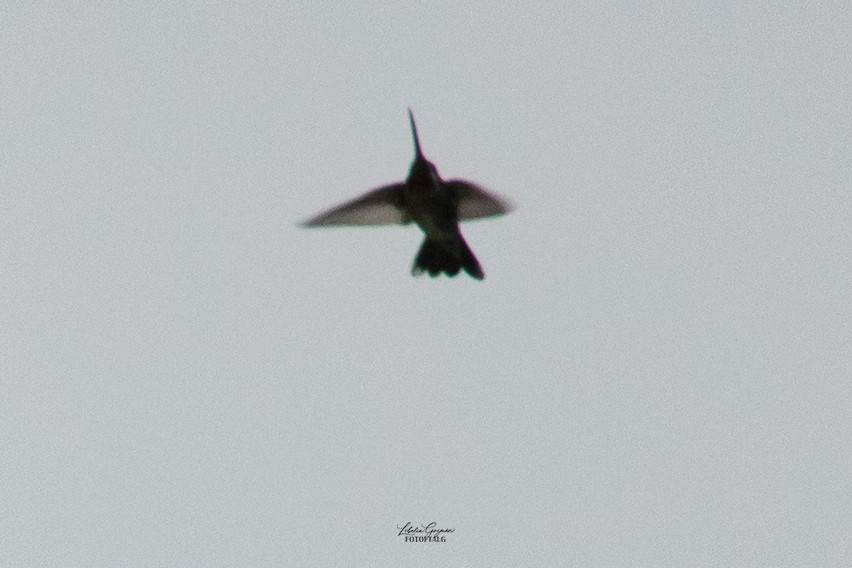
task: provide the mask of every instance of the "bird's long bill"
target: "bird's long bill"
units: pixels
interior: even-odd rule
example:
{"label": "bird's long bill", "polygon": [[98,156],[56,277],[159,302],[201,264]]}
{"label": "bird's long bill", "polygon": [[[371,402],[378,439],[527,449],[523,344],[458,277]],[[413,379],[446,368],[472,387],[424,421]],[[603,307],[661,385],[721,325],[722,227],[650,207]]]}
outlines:
{"label": "bird's long bill", "polygon": [[412,131],[414,141],[415,151],[415,158],[420,159],[424,157],[421,151],[417,130],[413,114],[410,108],[408,110]]}

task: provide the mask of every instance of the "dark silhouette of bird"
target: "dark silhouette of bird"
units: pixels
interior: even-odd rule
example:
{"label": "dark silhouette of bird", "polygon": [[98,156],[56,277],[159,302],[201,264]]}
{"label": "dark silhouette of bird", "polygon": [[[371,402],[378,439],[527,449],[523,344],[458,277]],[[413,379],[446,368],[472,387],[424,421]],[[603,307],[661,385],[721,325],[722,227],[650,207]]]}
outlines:
{"label": "dark silhouette of bird", "polygon": [[387,185],[371,190],[360,197],[337,206],[302,223],[303,227],[342,226],[359,226],[416,223],[426,235],[414,262],[411,273],[417,276],[427,271],[431,277],[444,273],[451,277],[463,270],[476,280],[484,279],[484,273],[478,261],[461,234],[459,226],[460,221],[496,216],[509,212],[513,208],[509,202],[464,179],[443,180],[432,162],[426,159],[422,152],[413,113],[408,109],[414,143],[415,157],[405,181]]}

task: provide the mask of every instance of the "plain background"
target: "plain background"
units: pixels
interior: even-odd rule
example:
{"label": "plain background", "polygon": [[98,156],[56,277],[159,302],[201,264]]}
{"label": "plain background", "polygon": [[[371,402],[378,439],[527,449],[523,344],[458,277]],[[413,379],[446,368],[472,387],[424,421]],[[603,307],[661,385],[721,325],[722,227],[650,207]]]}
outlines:
{"label": "plain background", "polygon": [[[4,566],[849,566],[852,562],[852,324],[852,199],[852,15],[847,3],[599,3],[222,3],[12,3],[0,8],[0,560]],[[295,224],[320,210],[405,175],[413,156],[406,107],[415,112],[425,153],[446,177],[465,177],[512,198],[519,208],[507,217],[465,224],[462,229],[488,275],[485,280],[412,278],[408,271],[423,235],[415,227],[303,230]],[[405,544],[395,528],[409,521],[455,528],[444,544]]]}

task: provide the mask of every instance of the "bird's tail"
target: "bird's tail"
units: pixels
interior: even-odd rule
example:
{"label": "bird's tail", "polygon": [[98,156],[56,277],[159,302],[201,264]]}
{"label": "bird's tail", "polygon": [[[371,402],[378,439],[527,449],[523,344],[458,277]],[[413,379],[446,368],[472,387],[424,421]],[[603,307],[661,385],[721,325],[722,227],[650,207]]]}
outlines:
{"label": "bird's tail", "polygon": [[412,272],[416,277],[426,271],[433,277],[445,272],[450,277],[455,276],[462,269],[474,278],[480,280],[484,279],[484,273],[473,253],[460,234],[457,240],[451,241],[440,241],[426,238],[423,243],[415,259]]}

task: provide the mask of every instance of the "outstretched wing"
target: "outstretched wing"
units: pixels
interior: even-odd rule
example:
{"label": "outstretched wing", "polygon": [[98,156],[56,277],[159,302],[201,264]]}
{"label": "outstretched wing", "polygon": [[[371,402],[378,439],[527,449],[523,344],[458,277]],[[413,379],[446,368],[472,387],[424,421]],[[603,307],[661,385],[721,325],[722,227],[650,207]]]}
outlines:
{"label": "outstretched wing", "polygon": [[300,226],[309,227],[341,225],[360,226],[398,224],[406,223],[410,220],[405,212],[402,192],[405,184],[399,183],[375,189],[358,198],[341,204],[329,210],[319,214],[303,222]]}
{"label": "outstretched wing", "polygon": [[450,190],[457,204],[457,213],[459,221],[496,216],[510,212],[514,207],[511,202],[472,183],[458,179],[445,182],[446,187]]}

